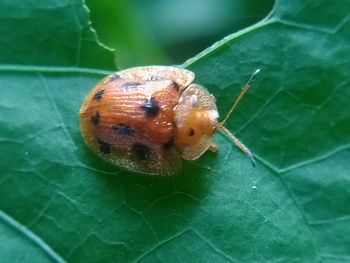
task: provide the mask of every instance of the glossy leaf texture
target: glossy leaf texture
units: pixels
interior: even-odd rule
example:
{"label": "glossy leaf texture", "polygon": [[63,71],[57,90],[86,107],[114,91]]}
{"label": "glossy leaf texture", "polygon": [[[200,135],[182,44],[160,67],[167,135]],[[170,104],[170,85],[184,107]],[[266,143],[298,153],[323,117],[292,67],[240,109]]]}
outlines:
{"label": "glossy leaf texture", "polygon": [[0,32],[1,36],[0,45],[0,59],[1,64],[48,66],[61,66],[90,67],[105,69],[110,69],[114,64],[114,59],[112,56],[112,51],[107,48],[101,48],[102,44],[97,42],[95,33],[90,26],[88,10],[82,3],[82,0],[36,1],[3,0],[0,4]]}
{"label": "glossy leaf texture", "polygon": [[99,44],[89,27],[88,14],[81,1],[60,1],[3,1],[0,5],[0,31],[7,36],[0,39],[0,170],[0,223],[1,259],[7,262],[193,262],[347,262],[350,258],[350,145],[350,78],[350,1],[309,0],[277,1],[271,14],[263,21],[245,30],[229,36],[184,64],[197,74],[197,82],[205,86],[216,96],[220,113],[224,115],[250,75],[259,67],[262,71],[226,125],[256,154],[257,168],[252,168],[250,161],[219,132],[215,139],[220,148],[218,154],[208,153],[196,162],[186,162],[183,173],[176,177],[165,178],[140,176],[112,167],[91,154],[83,144],[78,125],[78,110],[85,96],[98,80],[106,74],[105,69],[112,69],[113,56]]}

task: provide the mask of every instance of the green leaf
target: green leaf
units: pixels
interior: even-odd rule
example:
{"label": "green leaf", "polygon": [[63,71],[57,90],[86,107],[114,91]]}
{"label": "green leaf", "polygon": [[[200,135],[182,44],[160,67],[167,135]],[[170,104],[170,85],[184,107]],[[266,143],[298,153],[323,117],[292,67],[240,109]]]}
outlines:
{"label": "green leaf", "polygon": [[5,0],[0,3],[0,19],[1,17],[0,30],[1,37],[0,44],[0,60],[1,64],[30,65],[59,66],[92,67],[103,69],[109,69],[114,68],[114,64],[111,50],[105,48],[101,48],[101,44],[97,42],[95,33],[90,27],[90,23],[88,19],[88,10],[82,4],[82,0],[65,0],[55,1],[51,0],[47,1],[44,0],[34,1]]}
{"label": "green leaf", "polygon": [[[138,12],[137,5],[134,1],[124,0],[105,0],[101,1],[91,0],[86,0],[86,3],[91,11],[91,19],[93,27],[96,29],[102,41],[110,46],[115,48],[118,59],[118,66],[121,68],[127,68],[132,66],[136,66],[160,63],[163,64],[169,61],[169,60],[163,52],[160,41],[151,33],[150,22],[139,16],[146,12]],[[154,17],[154,12],[149,12]],[[145,4],[150,5],[149,1]],[[144,26],[146,22],[148,26]]]}
{"label": "green leaf", "polygon": [[87,13],[80,1],[20,1],[0,2],[0,31],[4,37],[0,40],[0,146],[0,199],[1,259],[6,262],[274,262],[347,262],[350,257],[350,144],[350,95],[348,70],[350,66],[350,3],[346,1],[308,0],[278,1],[269,17],[255,26],[227,37],[184,64],[197,74],[197,82],[207,87],[217,98],[220,113],[224,115],[253,71],[260,67],[262,71],[227,125],[255,154],[258,162],[257,167],[253,169],[249,160],[220,133],[214,138],[221,149],[217,154],[207,153],[197,162],[186,162],[182,175],[170,178],[145,177],[122,171],[103,162],[89,152],[82,142],[78,125],[78,111],[86,93],[106,72],[102,69],[111,69],[113,59],[109,51],[100,46],[88,25]]}

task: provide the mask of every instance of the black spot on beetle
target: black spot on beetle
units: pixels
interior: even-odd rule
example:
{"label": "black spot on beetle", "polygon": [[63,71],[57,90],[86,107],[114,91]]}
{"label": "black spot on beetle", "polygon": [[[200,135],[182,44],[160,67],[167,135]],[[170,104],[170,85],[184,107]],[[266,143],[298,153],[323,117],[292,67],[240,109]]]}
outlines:
{"label": "black spot on beetle", "polygon": [[139,158],[144,160],[149,158],[151,154],[151,149],[146,145],[140,142],[137,142],[133,144],[132,148],[135,153],[136,153]]}
{"label": "black spot on beetle", "polygon": [[195,135],[195,131],[192,127],[191,129],[190,127],[189,136],[194,136]]}
{"label": "black spot on beetle", "polygon": [[129,126],[128,126],[124,124],[120,123],[121,124],[114,125],[112,126],[113,130],[115,130],[117,134],[122,135],[128,135],[130,136],[135,134],[135,130]]}
{"label": "black spot on beetle", "polygon": [[100,119],[100,113],[98,111],[94,114],[96,115],[91,116],[91,120],[96,127],[99,123]]}
{"label": "black spot on beetle", "polygon": [[159,80],[159,78],[152,74],[148,77],[149,80],[154,81]]}
{"label": "black spot on beetle", "polygon": [[121,76],[117,74],[113,74],[109,80],[109,81],[113,81],[123,78]]}
{"label": "black spot on beetle", "polygon": [[94,100],[99,101],[102,97],[103,93],[104,95],[104,90],[101,90],[97,92],[96,93],[93,98]]}
{"label": "black spot on beetle", "polygon": [[180,90],[178,89],[180,89],[178,84],[174,81],[173,81],[172,85],[175,90],[178,91]]}
{"label": "black spot on beetle", "polygon": [[111,154],[111,150],[112,150],[111,144],[108,143],[103,141],[104,140],[98,139],[99,149],[102,154]]}
{"label": "black spot on beetle", "polygon": [[163,147],[166,151],[167,150],[173,147],[174,145],[174,140],[172,139],[171,138],[168,142],[163,145]]}
{"label": "black spot on beetle", "polygon": [[142,85],[142,83],[138,82],[126,82],[122,85],[124,88],[129,87],[136,87]]}
{"label": "black spot on beetle", "polygon": [[141,107],[145,112],[147,116],[151,117],[155,117],[158,113],[160,110],[159,103],[152,97],[151,99],[147,99],[143,104]]}

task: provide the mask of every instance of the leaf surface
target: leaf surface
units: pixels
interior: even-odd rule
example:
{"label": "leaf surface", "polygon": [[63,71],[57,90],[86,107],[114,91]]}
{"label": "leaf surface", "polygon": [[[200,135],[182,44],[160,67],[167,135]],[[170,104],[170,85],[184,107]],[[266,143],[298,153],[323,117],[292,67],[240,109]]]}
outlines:
{"label": "leaf surface", "polygon": [[252,72],[259,67],[262,71],[227,125],[256,155],[258,165],[252,169],[250,161],[219,132],[215,139],[221,150],[216,154],[208,153],[196,162],[186,162],[183,173],[176,177],[164,178],[139,176],[110,166],[91,154],[83,144],[78,126],[78,112],[83,99],[96,82],[114,68],[111,52],[99,44],[89,25],[87,12],[81,1],[24,1],[21,5],[16,1],[5,1],[0,4],[0,31],[4,37],[0,41],[0,158],[0,223],[2,247],[0,253],[5,262],[211,262],[347,262],[350,257],[350,153],[349,149],[350,129],[349,77],[350,59],[350,3],[346,1],[331,1],[300,0],[296,1],[278,1],[268,18],[250,28],[227,37],[185,63],[186,67],[194,71],[198,82],[208,88],[217,98],[219,110],[223,117]]}

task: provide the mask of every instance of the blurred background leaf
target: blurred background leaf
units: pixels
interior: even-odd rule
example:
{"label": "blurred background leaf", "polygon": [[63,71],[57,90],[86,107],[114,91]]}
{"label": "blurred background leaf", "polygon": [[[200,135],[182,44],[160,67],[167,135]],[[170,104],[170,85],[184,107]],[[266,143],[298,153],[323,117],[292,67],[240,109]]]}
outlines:
{"label": "blurred background leaf", "polygon": [[153,1],[135,0],[87,0],[87,4],[90,9],[92,22],[98,33],[101,40],[109,46],[115,48],[119,67],[124,68],[140,65],[163,64],[180,64],[188,58],[193,56],[216,41],[233,32],[253,24],[265,17],[272,8],[273,0],[260,1],[252,0],[193,0],[189,1],[185,0],[171,1],[157,0]]}
{"label": "blurred background leaf", "polygon": [[[0,78],[1,95],[0,100],[0,255],[3,262],[262,262],[348,262],[350,257],[350,150],[350,95],[348,70],[350,66],[350,5],[349,1],[312,0],[278,1],[267,19],[242,31],[229,35],[183,64],[196,73],[198,83],[204,85],[216,96],[220,113],[225,113],[252,72],[258,67],[263,70],[226,126],[248,145],[257,157],[258,165],[254,170],[249,160],[220,133],[214,138],[221,150],[215,155],[208,152],[197,162],[185,162],[184,170],[178,177],[166,178],[140,176],[108,165],[88,151],[81,139],[78,122],[78,113],[81,103],[88,92],[101,78],[115,69],[113,53],[99,43],[89,25],[88,13],[81,0],[45,1],[6,0],[0,2]],[[161,60],[177,64],[188,52],[202,49],[227,30],[233,32],[237,27],[219,21],[214,11],[219,10],[222,17],[233,15],[238,7],[227,6],[228,13],[221,7],[196,5],[181,7],[165,1],[155,1],[155,6],[141,2],[119,2],[118,19],[110,12],[102,13],[111,24],[100,28],[99,35],[107,45],[120,48],[121,66],[156,63]],[[138,37],[148,44],[135,44]],[[178,15],[178,23],[173,24],[174,13]],[[197,31],[190,29],[189,24],[197,26]],[[169,13],[151,11],[159,8]],[[203,24],[193,17],[203,17]],[[109,28],[115,33],[101,33]],[[252,3],[259,7],[261,0]]]}

